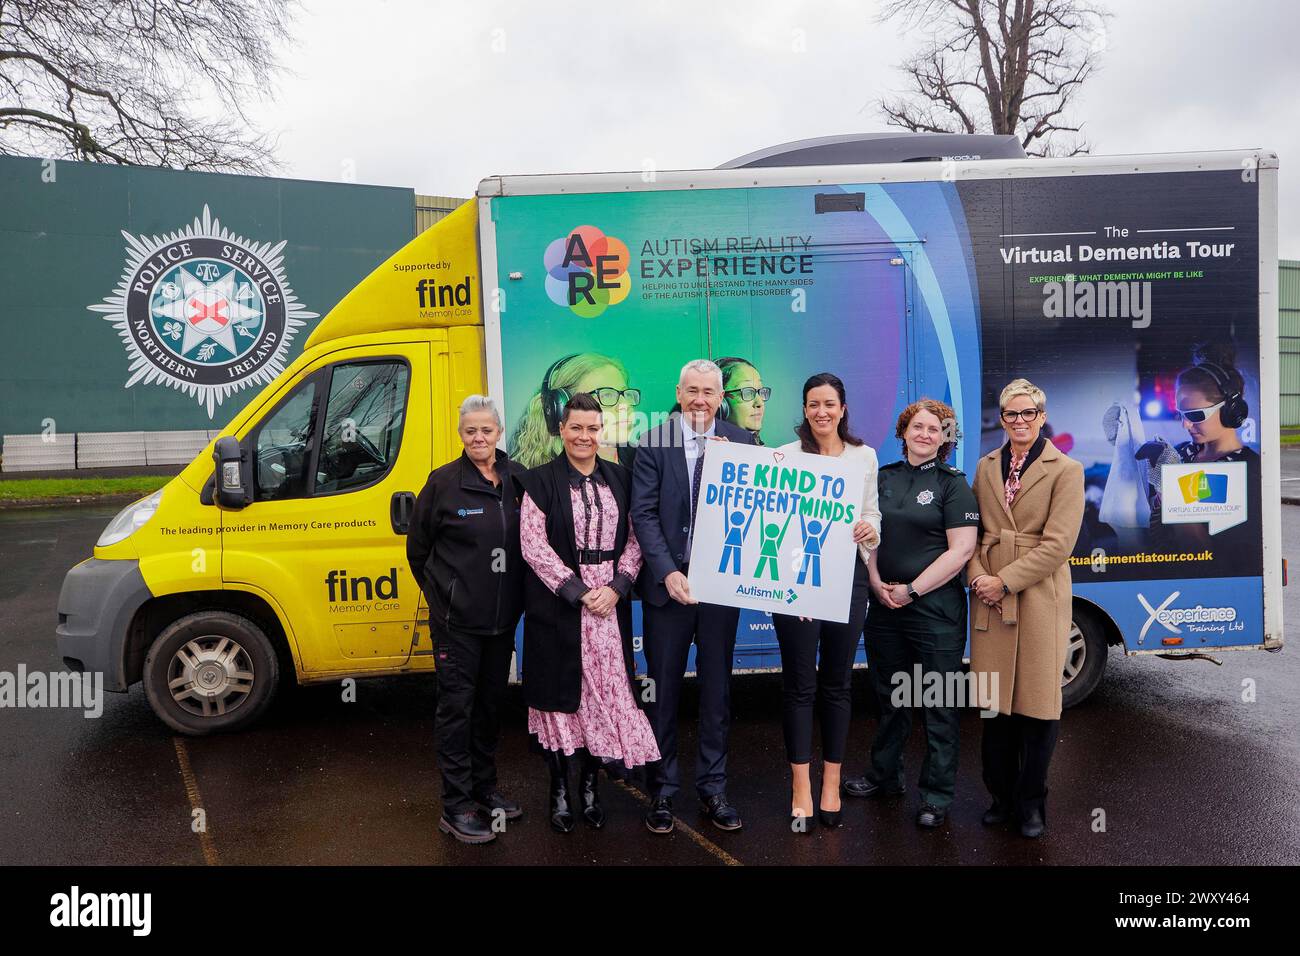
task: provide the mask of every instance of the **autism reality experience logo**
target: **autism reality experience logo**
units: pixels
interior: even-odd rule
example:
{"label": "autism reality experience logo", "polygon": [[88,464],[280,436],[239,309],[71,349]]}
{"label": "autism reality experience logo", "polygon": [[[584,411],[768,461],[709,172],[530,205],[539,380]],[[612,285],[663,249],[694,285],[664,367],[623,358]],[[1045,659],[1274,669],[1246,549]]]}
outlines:
{"label": "autism reality experience logo", "polygon": [[595,226],[583,225],[552,241],[545,250],[544,263],[546,270],[545,287],[549,297],[556,305],[567,306],[580,318],[593,318],[603,313],[608,307],[622,302],[630,291],[631,281],[627,271],[630,259],[627,247],[621,240],[607,235]]}
{"label": "autism reality experience logo", "polygon": [[201,216],[177,232],[149,237],[121,231],[127,243],[125,268],[116,289],[101,302],[87,307],[115,325],[128,357],[129,375],[124,387],[146,384],[164,384],[195,398],[212,419],[217,405],[230,395],[250,385],[268,383],[283,370],[290,343],[299,327],[319,314],[303,309],[289,286],[282,267],[285,239],[278,243],[250,241],[221,226],[205,205]]}

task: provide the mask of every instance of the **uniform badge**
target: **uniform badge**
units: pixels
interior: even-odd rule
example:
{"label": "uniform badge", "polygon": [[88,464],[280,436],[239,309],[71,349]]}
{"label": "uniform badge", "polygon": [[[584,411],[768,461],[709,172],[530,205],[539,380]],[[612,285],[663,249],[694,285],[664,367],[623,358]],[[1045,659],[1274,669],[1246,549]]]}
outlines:
{"label": "uniform badge", "polygon": [[90,309],[115,325],[127,353],[130,374],[124,387],[154,383],[170,386],[196,399],[212,419],[216,407],[228,396],[251,385],[268,383],[285,368],[289,346],[298,328],[319,314],[303,309],[287,282],[282,266],[284,239],[278,243],[250,241],[221,226],[205,205],[201,218],[173,233],[148,237],[122,233],[127,243],[126,265],[115,291]]}
{"label": "uniform badge", "polygon": [[918,504],[925,505],[931,503],[934,499],[934,495],[931,489],[923,489],[917,496],[916,500]]}

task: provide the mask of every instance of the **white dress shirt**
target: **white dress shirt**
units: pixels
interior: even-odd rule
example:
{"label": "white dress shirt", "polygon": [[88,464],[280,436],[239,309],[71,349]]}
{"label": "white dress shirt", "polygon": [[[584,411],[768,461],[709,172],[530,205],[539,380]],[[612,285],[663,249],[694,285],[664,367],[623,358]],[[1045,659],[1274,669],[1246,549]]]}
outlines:
{"label": "white dress shirt", "polygon": [[[679,420],[683,435],[683,443],[690,496],[688,503],[694,500],[695,489],[694,484],[694,473],[696,462],[703,450],[702,443],[696,439],[703,438],[708,439],[716,436],[716,417],[710,420],[708,428],[702,432],[696,432],[689,423],[684,412]],[[685,556],[689,561],[693,532],[693,527],[688,532]]]}

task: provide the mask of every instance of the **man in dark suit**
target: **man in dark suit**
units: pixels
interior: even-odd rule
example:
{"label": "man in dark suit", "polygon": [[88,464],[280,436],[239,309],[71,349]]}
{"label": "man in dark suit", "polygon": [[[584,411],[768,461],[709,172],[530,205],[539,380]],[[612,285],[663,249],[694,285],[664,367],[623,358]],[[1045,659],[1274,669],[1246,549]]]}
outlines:
{"label": "man in dark suit", "polygon": [[730,715],[730,681],[739,612],[736,608],[700,603],[692,597],[687,577],[703,459],[711,442],[729,440],[753,445],[751,433],[716,417],[723,400],[723,377],[716,363],[698,359],[683,367],[675,393],[682,412],[673,414],[666,423],[645,433],[638,442],[632,469],[631,516],[644,559],[637,587],[643,601],[644,647],[650,681],[647,712],[663,759],[648,769],[652,804],[645,823],[653,833],[669,833],[673,828],[672,800],[681,786],[677,755],[679,701],[691,643],[695,644],[700,697],[696,786],[703,812],[722,830],[738,830],[743,825],[739,814],[726,798],[726,756]]}

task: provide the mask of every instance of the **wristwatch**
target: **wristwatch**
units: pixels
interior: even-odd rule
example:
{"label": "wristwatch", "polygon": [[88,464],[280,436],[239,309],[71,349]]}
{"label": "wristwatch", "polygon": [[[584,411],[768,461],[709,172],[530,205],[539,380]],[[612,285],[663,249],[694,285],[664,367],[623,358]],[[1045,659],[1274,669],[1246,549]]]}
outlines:
{"label": "wristwatch", "polygon": [[920,595],[914,588],[912,584],[909,584],[907,592],[910,599],[915,600],[919,599]]}

